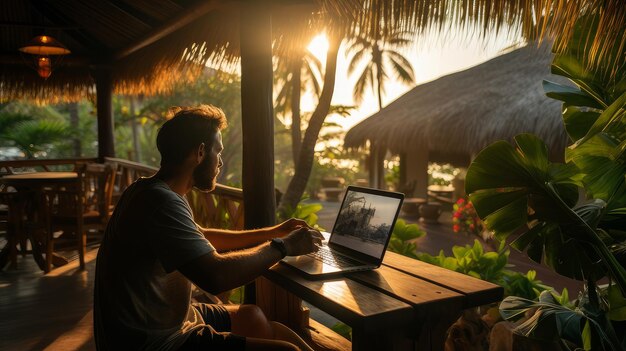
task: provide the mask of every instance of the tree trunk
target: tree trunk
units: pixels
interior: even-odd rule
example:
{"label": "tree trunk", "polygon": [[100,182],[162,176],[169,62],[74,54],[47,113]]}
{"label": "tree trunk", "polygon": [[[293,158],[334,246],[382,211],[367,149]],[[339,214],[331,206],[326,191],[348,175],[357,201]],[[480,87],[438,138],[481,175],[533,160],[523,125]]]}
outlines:
{"label": "tree trunk", "polygon": [[377,43],[373,47],[373,56],[374,66],[376,70],[376,84],[378,103],[379,107],[379,111],[382,110],[382,86],[383,82],[382,67],[382,52]]}
{"label": "tree trunk", "polygon": [[302,141],[301,130],[300,100],[301,98],[301,72],[302,58],[297,58],[292,63],[291,69],[292,73],[291,89],[292,89],[291,109],[292,115],[291,133],[292,139],[292,151],[294,167],[297,167],[297,163]]}
{"label": "tree trunk", "polygon": [[282,199],[278,210],[279,216],[283,219],[288,216],[292,210],[296,208],[305,190],[312,169],[314,154],[314,149],[321,129],[324,121],[329,111],[334,90],[336,73],[336,69],[338,50],[342,39],[338,37],[331,37],[329,40],[329,48],[326,61],[326,71],[324,77],[324,86],[317,106],[311,117],[302,142],[295,173],[289,184],[287,189]]}
{"label": "tree trunk", "polygon": [[[68,103],[68,108],[70,120],[70,125],[72,129],[76,132],[78,132],[79,128],[79,122],[78,105],[76,102]],[[77,158],[82,156],[82,148],[80,136],[80,133],[75,133],[72,139],[73,156]]]}

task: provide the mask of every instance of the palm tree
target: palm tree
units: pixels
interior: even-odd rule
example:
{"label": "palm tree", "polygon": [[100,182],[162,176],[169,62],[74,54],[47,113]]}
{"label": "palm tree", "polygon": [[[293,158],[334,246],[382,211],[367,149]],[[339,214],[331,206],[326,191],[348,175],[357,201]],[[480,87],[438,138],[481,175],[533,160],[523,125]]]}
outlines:
{"label": "palm tree", "polygon": [[282,114],[283,115],[291,114],[292,157],[295,166],[297,161],[302,141],[300,101],[302,91],[313,91],[318,98],[318,100],[321,92],[322,66],[320,60],[316,57],[302,45],[298,49],[299,54],[278,59],[277,64],[276,73],[276,82],[279,89],[276,95],[274,106],[276,115]]}
{"label": "palm tree", "polygon": [[350,44],[346,52],[346,56],[351,56],[347,74],[352,75],[364,60],[366,63],[355,85],[353,95],[356,103],[361,104],[366,88],[370,85],[378,99],[379,110],[382,109],[382,96],[385,92],[385,82],[389,77],[389,68],[394,72],[397,80],[407,85],[412,85],[415,81],[414,71],[410,63],[398,50],[406,47],[412,43],[410,38],[412,34],[406,31],[391,32],[388,36],[382,36],[378,35],[373,38],[369,38],[362,36],[358,36],[351,40]]}

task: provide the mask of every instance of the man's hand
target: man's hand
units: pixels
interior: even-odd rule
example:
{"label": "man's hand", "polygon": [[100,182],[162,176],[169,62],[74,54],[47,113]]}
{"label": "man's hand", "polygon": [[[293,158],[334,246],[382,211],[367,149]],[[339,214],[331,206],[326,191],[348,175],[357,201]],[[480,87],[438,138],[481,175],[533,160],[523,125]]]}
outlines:
{"label": "man's hand", "polygon": [[275,237],[283,237],[287,235],[295,230],[302,228],[310,228],[306,222],[300,219],[291,218],[275,226],[274,233],[276,234]]}
{"label": "man's hand", "polygon": [[290,234],[283,238],[285,246],[287,252],[287,256],[294,256],[307,254],[318,250],[318,246],[321,245],[323,238],[322,234],[318,231],[307,227],[302,227],[291,232]]}

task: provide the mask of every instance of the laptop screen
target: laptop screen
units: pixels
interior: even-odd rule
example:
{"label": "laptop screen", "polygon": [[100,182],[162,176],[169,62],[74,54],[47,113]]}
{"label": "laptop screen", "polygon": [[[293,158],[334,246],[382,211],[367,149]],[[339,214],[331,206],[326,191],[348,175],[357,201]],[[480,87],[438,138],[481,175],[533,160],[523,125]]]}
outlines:
{"label": "laptop screen", "polygon": [[376,258],[382,257],[393,228],[402,199],[360,191],[349,188],[345,196],[330,238],[330,243],[337,244]]}

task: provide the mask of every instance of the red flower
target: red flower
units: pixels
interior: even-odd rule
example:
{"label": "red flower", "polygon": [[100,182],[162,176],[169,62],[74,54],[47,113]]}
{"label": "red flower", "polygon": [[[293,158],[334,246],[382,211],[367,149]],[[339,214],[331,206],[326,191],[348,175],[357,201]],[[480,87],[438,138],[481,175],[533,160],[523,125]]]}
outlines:
{"label": "red flower", "polygon": [[453,228],[454,232],[462,232],[478,234],[483,230],[483,224],[476,212],[471,201],[469,201],[463,198],[459,198],[453,206]]}

